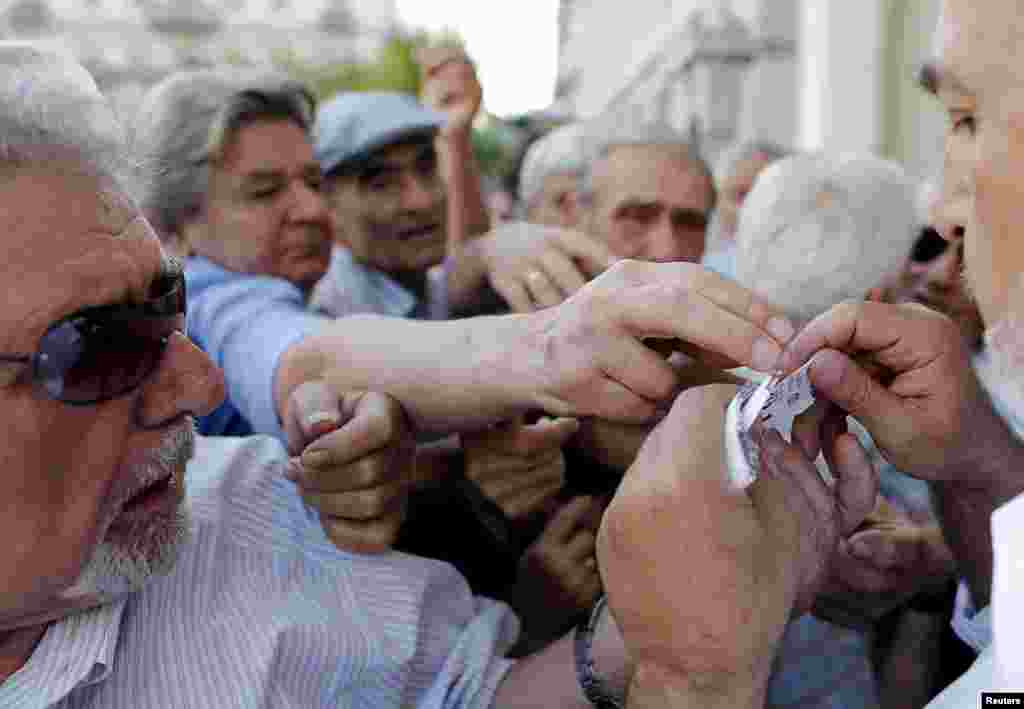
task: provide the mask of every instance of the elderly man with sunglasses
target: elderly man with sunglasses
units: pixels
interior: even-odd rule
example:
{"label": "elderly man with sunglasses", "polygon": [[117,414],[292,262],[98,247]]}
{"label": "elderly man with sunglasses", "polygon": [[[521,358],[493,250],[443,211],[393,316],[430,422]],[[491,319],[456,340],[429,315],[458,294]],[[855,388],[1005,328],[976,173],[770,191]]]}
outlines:
{"label": "elderly man with sunglasses", "polygon": [[[137,162],[128,158],[120,129],[88,73],[67,58],[30,45],[0,42],[0,181],[4,183],[0,264],[9,290],[2,309],[5,512],[0,518],[0,705],[25,707],[474,706],[585,707],[599,684],[618,693],[633,675],[634,660],[677,641],[672,624],[650,623],[641,615],[597,613],[573,646],[572,637],[515,664],[501,656],[516,634],[516,621],[504,605],[472,596],[463,579],[445,564],[400,554],[362,555],[338,551],[302,502],[289,476],[304,476],[316,454],[290,465],[285,450],[271,437],[195,439],[192,417],[210,412],[223,396],[223,381],[212,361],[183,336],[183,279],[136,206]],[[769,368],[779,344],[753,346],[766,329],[785,329],[770,309],[740,290],[696,271],[620,267],[600,278],[541,323],[528,316],[485,320],[456,330],[407,329],[409,353],[386,366],[400,370],[413,356],[436,362],[412,377],[381,376],[380,382],[407,396],[413,422],[438,428],[516,413],[531,405],[640,418],[672,387],[668,370],[630,334],[695,337],[671,310],[680,309],[720,333],[697,341],[750,365],[754,348]],[[641,586],[624,584],[611,557],[608,568],[645,612],[671,618],[682,610],[665,589],[696,599],[713,597],[725,576],[702,572],[686,584],[676,564],[652,563]],[[388,423],[378,447],[389,448],[408,437],[401,410],[385,395],[361,394],[377,411],[342,404],[353,418],[314,452],[341,467],[366,438],[367,419]],[[785,529],[760,541],[765,555],[801,529],[834,541],[840,527],[859,521],[787,513]],[[707,525],[704,501],[721,502],[694,471],[673,515]],[[644,557],[649,514],[617,520],[616,547],[635,561]],[[752,657],[771,652],[776,618],[746,623]],[[639,471],[664,472],[655,453],[694,428],[684,420],[662,434]],[[325,374],[344,392],[352,381],[336,366],[309,369],[302,386]],[[373,356],[353,345],[344,369],[357,372],[377,355],[380,341],[369,338]],[[616,372],[608,348],[643,377],[597,378],[595,370]],[[693,703],[707,695],[701,679],[713,670],[692,657]],[[496,372],[496,383],[484,384],[459,361],[468,347],[474,365]],[[709,571],[727,550],[713,543],[699,555]],[[512,358],[515,344],[538,337],[541,350]],[[709,300],[690,302],[680,280]],[[853,464],[848,475],[871,482],[869,472]],[[775,590],[787,597],[804,589],[784,583]],[[467,406],[466,397],[480,398],[493,397],[485,406]],[[842,494],[842,509],[864,507]],[[657,677],[656,661],[637,675]],[[664,514],[669,497],[650,510]],[[495,339],[511,352],[487,347]]]}

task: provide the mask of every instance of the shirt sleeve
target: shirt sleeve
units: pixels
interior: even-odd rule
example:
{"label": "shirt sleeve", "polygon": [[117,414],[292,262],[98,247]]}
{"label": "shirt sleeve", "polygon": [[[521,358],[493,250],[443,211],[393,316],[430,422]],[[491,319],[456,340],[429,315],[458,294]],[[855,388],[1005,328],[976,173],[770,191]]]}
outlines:
{"label": "shirt sleeve", "polygon": [[209,286],[194,297],[189,298],[188,333],[224,371],[228,398],[248,421],[256,433],[269,434],[284,442],[284,433],[278,417],[274,399],[274,384],[278,363],[283,353],[305,337],[322,329],[330,319],[305,311],[302,292],[293,285],[278,279],[263,277],[249,277]]}
{"label": "shirt sleeve", "polygon": [[961,580],[958,586],[951,625],[954,631],[960,639],[979,654],[989,647],[992,641],[992,630],[990,605],[978,610],[974,607],[970,592],[965,582]]}
{"label": "shirt sleeve", "polygon": [[519,620],[504,603],[478,596],[474,598],[476,606],[472,619],[462,627],[444,662],[441,670],[420,706],[444,709],[486,709],[491,706],[498,687],[514,664],[513,660],[505,658],[504,654],[511,648],[519,634]]}

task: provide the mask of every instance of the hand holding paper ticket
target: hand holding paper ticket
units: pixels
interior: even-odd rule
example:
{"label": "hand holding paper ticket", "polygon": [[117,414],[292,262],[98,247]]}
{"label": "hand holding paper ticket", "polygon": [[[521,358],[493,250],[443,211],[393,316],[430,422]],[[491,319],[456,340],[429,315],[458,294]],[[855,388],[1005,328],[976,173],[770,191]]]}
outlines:
{"label": "hand holding paper ticket", "polygon": [[[678,396],[663,421],[651,432],[624,478],[599,528],[597,552],[608,602],[642,678],[653,676],[655,688],[662,679],[684,691],[701,688],[691,706],[710,706],[707,687],[724,686],[738,677],[767,679],[772,669],[772,656],[792,612],[809,611],[826,577],[839,539],[850,534],[873,508],[877,490],[870,462],[849,434],[836,436],[827,447],[838,478],[835,487],[825,486],[800,445],[787,444],[777,432],[768,431],[760,441],[763,478],[740,494],[723,485],[721,471],[726,465],[722,417],[737,390],[729,384],[690,388]],[[663,706],[649,684],[634,682],[628,698],[635,704]],[[679,602],[666,614],[656,603],[670,589],[678,599],[700,599],[701,603]],[[732,696],[714,706],[764,706],[764,696],[743,699]],[[742,672],[718,673],[718,668],[742,667]]]}
{"label": "hand holding paper ticket", "polygon": [[741,389],[728,407],[725,421],[724,440],[730,480],[737,488],[744,489],[756,480],[759,470],[757,449],[751,435],[751,428],[759,421],[768,429],[778,431],[787,441],[791,441],[793,420],[813,405],[816,399],[814,389],[808,374],[808,364],[786,377],[771,376],[758,386],[750,385]]}

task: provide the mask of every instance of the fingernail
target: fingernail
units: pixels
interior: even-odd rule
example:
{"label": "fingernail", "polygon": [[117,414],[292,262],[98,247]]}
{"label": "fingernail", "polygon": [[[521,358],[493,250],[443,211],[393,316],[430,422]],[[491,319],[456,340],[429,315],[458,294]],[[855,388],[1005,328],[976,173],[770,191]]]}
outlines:
{"label": "fingernail", "polygon": [[849,543],[848,548],[849,554],[855,558],[864,559],[870,558],[872,555],[871,550],[868,544],[862,540],[854,540]]}
{"label": "fingernail", "polygon": [[301,457],[301,462],[303,466],[314,468],[321,468],[326,466],[329,462],[330,455],[327,451],[318,449],[304,452]]}
{"label": "fingernail", "polygon": [[752,367],[756,370],[763,372],[769,372],[774,370],[777,366],[782,353],[782,350],[776,342],[768,338],[761,338],[755,342],[752,353]]}
{"label": "fingernail", "polygon": [[766,328],[768,332],[780,342],[784,343],[789,341],[795,333],[795,328],[787,319],[780,317],[775,317],[768,321]]}
{"label": "fingernail", "polygon": [[326,411],[320,411],[308,415],[305,419],[305,423],[308,427],[312,427],[318,424],[325,423],[337,424],[340,420],[337,413]]}

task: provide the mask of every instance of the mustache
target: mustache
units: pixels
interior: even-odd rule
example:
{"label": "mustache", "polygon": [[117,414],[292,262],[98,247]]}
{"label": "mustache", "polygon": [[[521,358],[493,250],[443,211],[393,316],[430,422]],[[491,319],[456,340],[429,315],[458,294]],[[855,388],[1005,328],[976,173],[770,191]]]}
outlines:
{"label": "mustache", "polygon": [[377,223],[378,228],[386,227],[391,230],[397,232],[421,228],[438,224],[443,225],[447,214],[445,201],[441,201],[437,204],[425,209],[413,211],[409,210],[397,212],[390,218]]}
{"label": "mustache", "polygon": [[139,462],[133,466],[133,484],[122,491],[114,505],[115,516],[128,501],[137,493],[169,475],[174,475],[176,470],[182,470],[195,453],[196,421],[194,417],[187,416],[178,424],[164,434],[158,445],[150,449]]}

